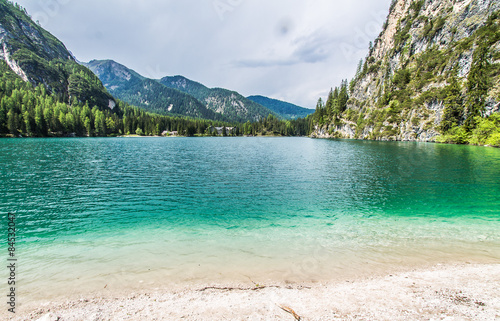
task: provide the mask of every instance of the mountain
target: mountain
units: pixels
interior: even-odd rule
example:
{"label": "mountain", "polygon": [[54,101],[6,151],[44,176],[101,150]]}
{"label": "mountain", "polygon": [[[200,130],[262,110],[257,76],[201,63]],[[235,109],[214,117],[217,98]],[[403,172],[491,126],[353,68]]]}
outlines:
{"label": "mountain", "polygon": [[32,21],[26,10],[5,0],[0,0],[0,68],[3,74],[9,74],[8,78],[12,80],[17,78],[30,83],[34,86],[43,85],[52,94],[56,95],[66,102],[75,101],[88,102],[90,106],[97,106],[102,109],[108,107],[112,108],[117,104],[112,96],[108,93],[99,80],[91,71],[76,62],[72,55],[60,41],[48,32]]}
{"label": "mountain", "polygon": [[256,95],[258,96],[250,96],[246,98],[257,103],[275,112],[285,119],[290,119],[304,118],[309,115],[314,113],[314,110],[308,109],[286,102],[262,96]]}
{"label": "mountain", "polygon": [[165,86],[154,80],[146,78],[134,71],[122,65],[111,60],[94,60],[83,65],[85,65],[96,74],[110,93],[116,97],[133,105],[141,107],[149,111],[164,114],[177,115],[216,120],[222,120],[224,117],[208,109],[195,98],[178,90],[172,89]]}
{"label": "mountain", "polygon": [[163,135],[203,136],[230,135],[305,135],[308,131],[309,123],[304,120],[282,121],[272,115],[252,124],[237,125],[219,120],[226,117],[209,110],[195,98],[180,91],[163,86],[157,81],[145,78],[129,69],[111,61],[94,61],[89,64],[102,78],[111,89],[122,94],[132,100],[151,108],[154,102],[160,108],[165,108],[170,113],[182,113],[196,117],[213,118],[218,120],[194,119],[183,117],[173,117],[150,112],[115,99],[108,92],[99,78],[89,69],[77,61],[60,41],[32,21],[25,9],[6,0],[0,0],[0,137],[70,137],[83,136],[98,137],[117,136],[133,134],[154,136]]}
{"label": "mountain", "polygon": [[[147,112],[143,109],[137,108],[115,99],[109,94],[99,78],[89,69],[79,64],[62,43],[48,32],[32,21],[25,9],[6,0],[0,0],[0,137],[9,137],[114,136],[126,134],[149,135],[161,135],[164,131],[175,132],[187,136],[209,134],[214,126],[231,126],[231,124],[204,120],[192,120],[184,118],[163,116]],[[161,86],[164,90],[173,91],[152,80],[150,86]],[[129,75],[138,78],[140,84],[146,84],[138,75]],[[204,108],[202,104],[191,98],[200,108]],[[174,91],[179,96],[187,96],[183,93]]]}
{"label": "mountain", "polygon": [[392,3],[387,20],[379,37],[371,44],[367,58],[360,62],[356,75],[350,83],[344,82],[330,94],[326,104],[319,102],[314,117],[316,124],[313,136],[412,141],[432,141],[500,145],[500,24],[500,2],[496,0],[467,0],[459,1],[447,0],[425,1],[396,0]]}
{"label": "mountain", "polygon": [[242,96],[242,95],[234,91],[220,88],[208,88],[201,84],[181,76],[161,78],[160,83],[170,88],[179,90],[193,96],[205,105],[208,109],[221,114],[234,121],[242,122],[249,121],[257,121],[266,117],[271,114],[278,117],[278,114],[263,106]]}

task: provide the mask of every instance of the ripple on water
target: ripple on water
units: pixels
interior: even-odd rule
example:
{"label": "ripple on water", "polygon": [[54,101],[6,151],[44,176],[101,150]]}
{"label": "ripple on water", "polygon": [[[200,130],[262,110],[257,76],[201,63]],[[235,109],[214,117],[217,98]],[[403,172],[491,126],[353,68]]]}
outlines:
{"label": "ripple on water", "polygon": [[134,286],[139,279],[154,282],[184,282],[201,281],[263,279],[309,281],[404,265],[436,263],[446,261],[499,261],[500,257],[500,171],[500,151],[486,148],[424,144],[314,140],[300,138],[154,139],[52,139],[0,140],[0,151],[3,212],[16,212],[19,231],[19,249],[23,262],[22,283],[35,296],[41,288],[54,292],[70,283],[76,288],[90,290],[102,282],[111,282],[118,286]]}

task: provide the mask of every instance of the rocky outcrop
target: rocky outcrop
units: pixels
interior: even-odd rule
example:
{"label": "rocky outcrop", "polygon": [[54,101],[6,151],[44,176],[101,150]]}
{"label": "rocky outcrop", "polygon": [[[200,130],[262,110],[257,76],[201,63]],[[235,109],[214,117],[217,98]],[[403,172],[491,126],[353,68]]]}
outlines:
{"label": "rocky outcrop", "polygon": [[0,57],[2,68],[11,69],[14,73],[8,73],[8,81],[14,81],[16,77],[35,86],[44,86],[49,93],[54,94],[58,97],[64,97],[64,102],[70,104],[76,102],[87,103],[91,106],[97,106],[102,109],[112,109],[116,108],[116,102],[92,72],[86,68],[78,64],[73,56],[66,48],[64,44],[32,20],[25,9],[6,0],[0,0]]}
{"label": "rocky outcrop", "polygon": [[39,57],[48,61],[56,59],[75,61],[71,54],[62,43],[49,33],[39,26],[33,23],[23,8],[13,6],[5,1],[0,1],[0,59],[4,60],[13,71],[25,81],[30,81],[37,85],[38,81],[37,76],[28,68],[22,65],[22,60],[18,52],[29,52],[35,54]]}
{"label": "rocky outcrop", "polygon": [[26,82],[29,81],[28,77],[24,71],[17,63],[15,60],[11,59],[11,53],[10,53],[6,43],[1,41],[0,39],[0,42],[2,42],[2,49],[3,49],[0,53],[0,59],[5,60],[5,61],[10,68],[22,79]]}
{"label": "rocky outcrop", "polygon": [[[347,109],[335,123],[340,121],[341,125],[325,124],[317,127],[313,133],[315,137],[336,137],[385,140],[434,141],[439,134],[439,127],[443,118],[445,106],[444,88],[449,84],[450,77],[455,77],[465,97],[470,72],[474,62],[474,56],[479,46],[481,31],[492,15],[500,10],[500,2],[496,0],[394,0],[383,30],[376,40],[352,83]],[[498,74],[492,76],[486,99],[486,106],[482,114],[486,116],[499,111],[500,97],[500,78]],[[489,48],[488,61],[493,67],[500,66],[500,45],[498,41]]]}

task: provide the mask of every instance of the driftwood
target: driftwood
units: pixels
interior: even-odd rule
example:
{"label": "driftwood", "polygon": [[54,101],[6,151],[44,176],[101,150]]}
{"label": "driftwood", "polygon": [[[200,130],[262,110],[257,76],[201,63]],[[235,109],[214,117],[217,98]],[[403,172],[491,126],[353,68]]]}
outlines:
{"label": "driftwood", "polygon": [[280,305],[279,307],[284,311],[294,316],[295,320],[300,321],[301,319],[301,317],[291,308],[287,306]]}

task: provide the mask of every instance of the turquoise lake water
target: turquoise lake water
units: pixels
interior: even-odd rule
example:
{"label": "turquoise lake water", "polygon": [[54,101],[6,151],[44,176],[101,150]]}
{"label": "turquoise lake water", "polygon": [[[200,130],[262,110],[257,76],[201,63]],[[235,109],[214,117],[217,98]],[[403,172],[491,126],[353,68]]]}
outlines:
{"label": "turquoise lake water", "polygon": [[[159,287],[174,284],[197,284],[253,281],[260,284],[276,281],[320,281],[386,271],[392,268],[420,266],[452,262],[500,262],[500,150],[480,147],[410,143],[319,140],[300,138],[91,138],[83,139],[0,139],[2,241],[6,236],[7,212],[17,213],[18,296],[42,297],[103,289]],[[0,246],[1,257],[7,257],[7,246],[4,241]],[[6,270],[1,268],[0,277],[7,279]]]}

